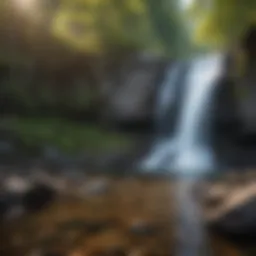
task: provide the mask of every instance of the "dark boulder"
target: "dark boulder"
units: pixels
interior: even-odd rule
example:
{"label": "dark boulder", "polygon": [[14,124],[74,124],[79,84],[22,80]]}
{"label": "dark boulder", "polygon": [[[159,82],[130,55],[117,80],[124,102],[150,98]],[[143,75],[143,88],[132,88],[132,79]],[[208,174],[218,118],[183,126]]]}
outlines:
{"label": "dark boulder", "polygon": [[24,207],[27,211],[32,212],[36,211],[41,210],[45,207],[49,205],[54,199],[56,195],[56,191],[50,187],[45,185],[40,184],[35,186],[29,190],[24,194],[22,199],[22,203]]}
{"label": "dark boulder", "polygon": [[222,216],[215,220],[209,224],[210,229],[215,233],[224,237],[234,242],[244,244],[251,243],[255,242],[256,232],[256,195],[255,197],[228,211]]}

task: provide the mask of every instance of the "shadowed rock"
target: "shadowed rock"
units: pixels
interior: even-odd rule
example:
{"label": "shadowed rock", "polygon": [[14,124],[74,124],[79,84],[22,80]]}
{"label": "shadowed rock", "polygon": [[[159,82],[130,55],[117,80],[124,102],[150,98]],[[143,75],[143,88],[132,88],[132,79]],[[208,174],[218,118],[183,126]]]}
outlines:
{"label": "shadowed rock", "polygon": [[41,184],[34,186],[34,187],[26,192],[23,197],[22,200],[23,205],[27,211],[37,211],[42,209],[45,207],[55,199],[56,193],[53,189],[45,185],[42,185]]}
{"label": "shadowed rock", "polygon": [[0,196],[0,220],[8,215],[12,209],[18,205],[19,205],[21,199],[20,195],[16,194],[6,193],[1,193]]}
{"label": "shadowed rock", "polygon": [[211,224],[210,226],[214,232],[221,234],[229,239],[242,244],[247,243],[251,243],[255,242],[256,232],[256,198],[247,202],[235,209],[229,212],[219,219]]}
{"label": "shadowed rock", "polygon": [[219,207],[215,207],[215,209],[209,210],[208,215],[207,213],[209,227],[213,232],[221,235],[231,240],[241,244],[253,242],[256,235],[256,190],[255,184],[250,185],[230,192],[223,198],[222,203]]}
{"label": "shadowed rock", "polygon": [[130,232],[135,235],[142,236],[149,236],[153,235],[157,232],[157,228],[156,226],[149,223],[145,221],[141,220],[139,221],[135,221],[131,224],[130,228]]}

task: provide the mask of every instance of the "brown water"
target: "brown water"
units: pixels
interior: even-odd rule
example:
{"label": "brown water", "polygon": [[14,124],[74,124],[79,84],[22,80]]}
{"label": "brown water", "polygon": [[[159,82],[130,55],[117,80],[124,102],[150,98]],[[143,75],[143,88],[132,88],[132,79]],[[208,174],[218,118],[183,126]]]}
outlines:
{"label": "brown water", "polygon": [[[174,199],[175,181],[163,178],[156,179],[137,177],[115,178],[102,176],[89,178],[81,184],[69,183],[55,202],[50,205],[41,212],[24,216],[12,222],[6,222],[2,224],[1,255],[20,256],[41,256],[40,252],[55,253],[50,255],[84,256],[117,255],[141,256],[146,255],[173,255],[176,240],[174,230],[176,219],[175,215],[176,207]],[[243,255],[235,246],[212,236],[210,242],[213,255],[220,256],[238,256]]]}

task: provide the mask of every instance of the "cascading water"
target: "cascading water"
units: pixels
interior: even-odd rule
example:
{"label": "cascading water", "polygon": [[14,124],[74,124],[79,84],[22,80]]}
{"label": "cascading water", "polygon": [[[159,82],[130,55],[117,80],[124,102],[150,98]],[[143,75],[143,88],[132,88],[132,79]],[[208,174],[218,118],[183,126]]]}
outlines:
{"label": "cascading water", "polygon": [[178,187],[176,192],[176,196],[179,212],[178,233],[181,237],[180,243],[177,249],[177,255],[186,256],[192,256],[207,255],[206,248],[207,239],[204,231],[203,222],[200,209],[200,205],[192,192],[195,187],[200,181],[203,175],[216,168],[216,162],[213,150],[211,144],[212,111],[213,101],[217,86],[223,70],[224,58],[220,53],[215,55],[209,55],[198,59],[193,62],[187,78],[187,85],[186,89],[180,117],[177,127],[176,137],[177,145],[177,154],[172,164],[172,167],[178,179]]}
{"label": "cascading water", "polygon": [[[211,141],[211,126],[213,101],[218,82],[222,74],[224,59],[221,54],[212,54],[191,61],[184,86],[182,103],[180,109],[177,124],[175,124],[175,132],[170,134],[168,138],[160,137],[149,156],[143,162],[142,166],[150,170],[155,169],[164,169],[175,173],[178,181],[177,185],[176,196],[179,212],[178,228],[177,229],[180,239],[177,250],[177,255],[184,256],[196,256],[201,255],[206,243],[200,208],[192,192],[193,189],[203,176],[212,170],[216,167],[216,162],[210,141]],[[178,83],[177,74],[179,74],[179,69],[173,69],[169,78],[169,82],[165,82],[165,86],[162,87],[162,93],[159,98],[158,106],[160,111],[169,111],[169,108],[162,108],[167,105],[166,100],[173,102],[177,95],[175,88],[181,85]],[[165,95],[165,92],[174,93],[172,96]],[[169,120],[164,120],[167,125]],[[165,87],[170,87],[168,91]]]}
{"label": "cascading water", "polygon": [[162,86],[158,92],[156,103],[155,120],[156,131],[156,135],[155,142],[149,155],[142,161],[141,165],[142,169],[147,170],[165,169],[165,161],[167,161],[171,158],[175,148],[175,144],[173,140],[173,128],[171,123],[169,119],[175,115],[173,110],[177,109],[177,101],[182,88],[182,84],[184,76],[184,73],[186,73],[187,65],[179,63],[174,66],[172,66],[167,70],[167,74]]}
{"label": "cascading water", "polygon": [[175,136],[177,142],[177,146],[176,150],[177,154],[173,164],[173,169],[179,173],[184,171],[187,175],[189,171],[194,175],[199,172],[208,171],[214,169],[215,165],[214,153],[212,151],[212,146],[210,145],[211,135],[212,105],[216,87],[223,69],[223,56],[219,54],[202,57],[193,61],[187,79],[185,91],[185,95],[182,106],[180,118],[177,125],[177,130]]}
{"label": "cascading water", "polygon": [[177,91],[177,86],[176,86],[179,82],[181,75],[182,77],[183,66],[180,64],[176,64],[173,68],[171,65],[167,71],[167,75],[162,86],[161,90],[159,90],[156,105],[156,129],[159,134],[159,136],[161,136],[164,129],[163,129],[166,125],[166,117],[171,108],[173,108],[175,103]]}

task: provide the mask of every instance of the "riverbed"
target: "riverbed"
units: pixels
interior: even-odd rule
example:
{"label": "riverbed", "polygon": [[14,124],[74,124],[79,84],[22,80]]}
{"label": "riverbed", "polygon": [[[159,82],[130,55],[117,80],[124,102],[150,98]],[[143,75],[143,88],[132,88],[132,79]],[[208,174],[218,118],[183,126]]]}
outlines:
{"label": "riverbed", "polygon": [[[134,175],[118,176],[97,174],[99,175],[85,175],[79,179],[61,178],[52,181],[58,193],[54,200],[38,212],[27,213],[1,224],[3,242],[1,246],[2,255],[24,256],[59,255],[75,256],[100,255],[127,255],[132,256],[155,255],[173,255],[174,250],[177,239],[174,228],[177,218],[176,214],[175,191],[178,182],[166,177],[149,177]],[[209,244],[213,255],[234,256],[247,255],[236,245],[226,241],[222,238],[210,235]],[[46,176],[40,178],[46,182]]]}

